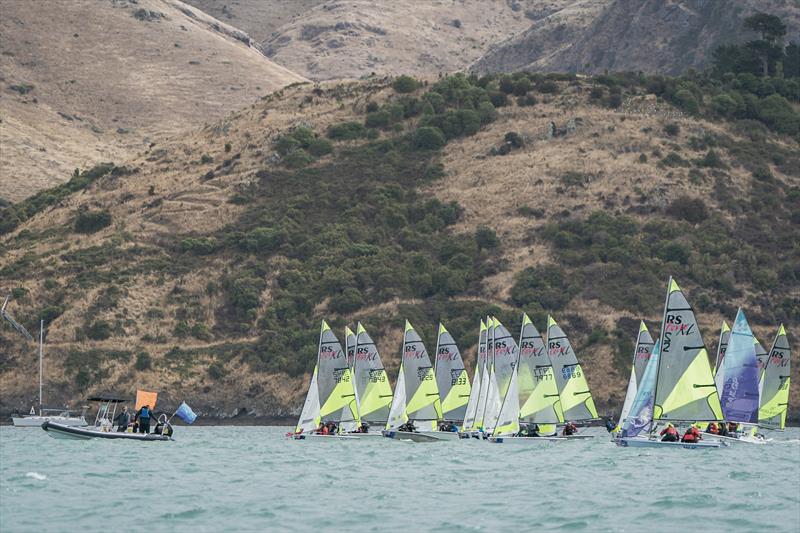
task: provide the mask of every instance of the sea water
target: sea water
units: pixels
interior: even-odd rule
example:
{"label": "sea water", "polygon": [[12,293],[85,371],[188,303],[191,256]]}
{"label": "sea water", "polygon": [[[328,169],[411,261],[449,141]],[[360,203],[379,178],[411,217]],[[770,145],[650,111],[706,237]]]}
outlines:
{"label": "sea water", "polygon": [[514,446],[472,440],[414,443],[384,439],[291,441],[284,438],[285,427],[178,427],[174,442],[92,441],[55,440],[38,428],[0,427],[0,529],[3,533],[60,531],[101,532],[111,531],[186,532],[210,531],[494,531],[504,528],[511,531],[548,530],[637,532],[687,530],[797,532],[800,528],[800,428],[769,434],[775,440],[763,446],[742,444],[716,450],[622,449],[611,443],[603,429],[581,430],[598,436],[589,440]]}

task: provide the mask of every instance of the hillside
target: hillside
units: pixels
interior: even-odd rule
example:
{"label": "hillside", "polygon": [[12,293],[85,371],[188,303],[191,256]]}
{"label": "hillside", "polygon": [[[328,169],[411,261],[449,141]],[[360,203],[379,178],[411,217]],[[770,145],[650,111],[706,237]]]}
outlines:
{"label": "hillside", "polygon": [[95,2],[34,2],[12,0],[3,2],[0,30],[3,36],[0,46],[0,114],[3,120],[0,129],[0,200],[18,201],[39,190],[67,181],[75,168],[86,168],[103,161],[122,160],[132,157],[163,136],[173,135],[200,121],[218,118],[253,101],[259,96],[303,78],[269,61],[254,46],[245,34],[175,0],[102,0]]}
{"label": "hillside", "polygon": [[545,2],[497,0],[435,0],[423,2],[412,0],[398,0],[390,2],[377,2],[373,0],[329,0],[303,13],[301,17],[276,29],[273,34],[261,42],[262,49],[274,61],[311,79],[318,80],[353,78],[375,74],[380,76],[404,73],[415,75],[432,75],[460,70],[487,51],[492,45],[526,29],[530,23],[524,13],[528,5],[541,4],[543,8],[566,4],[566,0],[549,0]]}
{"label": "hillside", "polygon": [[634,71],[677,75],[691,68],[701,70],[707,66],[712,50],[720,45],[754,38],[755,34],[741,31],[742,20],[756,11],[764,11],[780,16],[788,27],[788,40],[797,39],[800,28],[800,8],[796,2],[785,0],[706,1],[702,0],[617,0],[602,2],[579,0],[534,22],[529,29],[496,46],[469,67],[476,72],[508,72],[520,70],[543,72],[559,71],[597,73],[612,71]]}
{"label": "hillside", "polygon": [[282,26],[305,14],[309,10],[326,0],[187,0],[186,3],[228,24],[244,31],[256,42],[260,42],[269,37],[271,33],[277,30]]}
{"label": "hillside", "polygon": [[[514,331],[525,309],[541,329],[547,312],[553,313],[575,344],[600,408],[620,409],[638,318],[657,328],[667,276],[675,275],[696,307],[707,345],[713,353],[721,319],[731,320],[737,305],[744,305],[758,337],[767,348],[779,322],[786,322],[794,347],[800,310],[800,249],[797,244],[800,189],[796,113],[789,108],[778,122],[774,95],[750,101],[754,111],[725,119],[714,110],[723,89],[736,96],[734,80],[723,86],[699,79],[625,76],[589,78],[519,74],[514,77],[465,78],[457,75],[419,88],[413,80],[306,84],[286,88],[222,119],[156,144],[135,158],[76,175],[68,185],[29,199],[0,216],[0,291],[13,291],[12,313],[33,331],[38,315],[48,320],[47,401],[76,401],[92,391],[111,389],[129,393],[139,387],[161,390],[168,402],[187,398],[204,416],[283,415],[298,412],[316,352],[319,320],[326,316],[337,329],[361,319],[375,338],[391,375],[396,372],[402,320],[409,317],[432,349],[435,321],[444,320],[472,366],[478,317],[493,312]],[[33,345],[24,346],[5,325],[0,329],[2,410],[27,409],[35,397]],[[795,386],[790,399],[794,417],[800,407],[800,390]],[[767,128],[793,128],[793,137]]]}

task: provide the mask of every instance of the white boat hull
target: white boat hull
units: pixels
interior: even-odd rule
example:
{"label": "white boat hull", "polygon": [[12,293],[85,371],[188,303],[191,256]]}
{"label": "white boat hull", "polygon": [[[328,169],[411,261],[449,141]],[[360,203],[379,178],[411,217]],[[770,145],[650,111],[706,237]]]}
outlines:
{"label": "white boat hull", "polygon": [[568,440],[567,438],[554,436],[548,437],[520,437],[514,436],[506,437],[502,436],[500,437],[489,437],[487,440],[493,443],[515,445],[535,445],[552,442],[564,442]]}
{"label": "white boat hull", "polygon": [[68,426],[77,427],[82,427],[89,426],[84,417],[45,416],[33,415],[25,415],[27,416],[16,417],[12,417],[12,422],[14,427],[35,427],[40,428],[44,422],[49,421]]}
{"label": "white boat hull", "polygon": [[437,431],[422,431],[418,433],[425,435],[429,435],[438,439],[443,440],[459,440],[459,433],[455,432]]}
{"label": "white boat hull", "polygon": [[635,448],[672,448],[695,449],[718,448],[722,445],[720,441],[714,440],[704,440],[696,443],[678,442],[668,442],[655,439],[651,439],[644,437],[622,437],[615,440],[616,446]]}
{"label": "white boat hull", "polygon": [[765,439],[761,437],[755,437],[748,435],[744,435],[737,437],[724,436],[718,435],[714,435],[713,438],[729,444],[751,444],[762,445],[774,439]]}
{"label": "white boat hull", "polygon": [[419,442],[436,442],[445,440],[444,438],[432,435],[433,432],[426,433],[389,430],[385,430],[381,432],[384,437],[396,440]]}
{"label": "white boat hull", "polygon": [[356,440],[360,438],[355,434],[341,434],[327,435],[310,433],[308,434],[294,434],[289,437],[293,440]]}
{"label": "white boat hull", "polygon": [[170,437],[151,433],[151,434],[132,433],[111,431],[104,431],[94,428],[84,428],[65,425],[47,421],[41,425],[42,429],[47,432],[49,436],[58,439],[85,440],[94,439],[120,440],[153,441],[169,441],[174,440]]}

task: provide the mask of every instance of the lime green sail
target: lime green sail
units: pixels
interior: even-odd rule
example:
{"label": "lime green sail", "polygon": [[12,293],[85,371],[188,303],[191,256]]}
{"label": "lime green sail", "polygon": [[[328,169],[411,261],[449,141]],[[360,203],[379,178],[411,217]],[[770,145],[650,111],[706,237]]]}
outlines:
{"label": "lime green sail", "polygon": [[791,352],[785,328],[782,323],[773,342],[768,359],[767,359],[761,384],[761,403],[758,417],[760,426],[771,429],[784,429],[787,415],[790,381],[790,358]]}
{"label": "lime green sail", "polygon": [[361,323],[358,323],[353,348],[353,367],[355,383],[355,388],[359,401],[359,411],[362,421],[373,423],[383,423],[387,420],[392,400],[392,392],[390,383],[379,353],[375,344]]}
{"label": "lime green sail", "polygon": [[597,411],[583,371],[569,340],[564,332],[552,317],[548,316],[547,350],[548,356],[552,364],[556,383],[559,392],[564,419],[573,421],[594,419],[598,418]]}
{"label": "lime green sail", "polygon": [[402,361],[394,396],[387,424],[387,429],[394,429],[400,425],[399,421],[412,421],[418,429],[429,430],[436,430],[438,421],[442,419],[442,408],[433,368],[426,349],[419,335],[410,323],[406,321],[403,346]]}
{"label": "lime green sail", "polygon": [[323,319],[321,328],[317,367],[317,381],[319,389],[320,417],[322,421],[334,421],[339,427],[340,431],[353,431],[360,425],[360,421],[351,370],[345,353],[342,349],[341,345],[328,324]]}
{"label": "lime green sail", "polygon": [[442,416],[445,420],[454,421],[460,424],[464,421],[467,406],[470,396],[471,388],[467,373],[459,349],[452,336],[440,322],[439,327],[436,353],[435,358],[435,373],[437,385],[441,399]]}
{"label": "lime green sail", "polygon": [[523,314],[519,345],[518,382],[518,388],[520,407],[519,417],[523,422],[539,424],[540,428],[544,424],[554,425],[564,421],[560,400],[552,364],[547,354],[546,348],[542,337],[530,319],[527,314]]}
{"label": "lime green sail", "polygon": [[706,349],[693,311],[677,283],[670,277],[668,288],[660,338],[661,354],[657,371],[654,412],[654,419],[674,421],[694,421],[701,422],[718,421],[722,419],[722,410],[716,385],[712,373]]}

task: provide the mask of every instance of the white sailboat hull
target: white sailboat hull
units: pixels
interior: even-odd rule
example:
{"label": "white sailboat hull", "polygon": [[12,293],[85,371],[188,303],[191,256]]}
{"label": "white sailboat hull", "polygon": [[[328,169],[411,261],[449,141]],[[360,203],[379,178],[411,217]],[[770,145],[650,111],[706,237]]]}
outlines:
{"label": "white sailboat hull", "polygon": [[294,434],[289,437],[293,440],[357,440],[359,437],[353,434],[331,435],[327,435],[308,433],[310,434]]}
{"label": "white sailboat hull", "polygon": [[563,442],[568,440],[567,438],[554,436],[550,437],[518,437],[512,436],[510,437],[489,437],[487,440],[493,443],[515,445],[535,445],[552,442]]}
{"label": "white sailboat hull", "polygon": [[432,435],[433,431],[428,433],[414,432],[391,430],[385,430],[381,432],[384,437],[396,440],[419,442],[436,442],[445,440],[444,438]]}
{"label": "white sailboat hull", "polygon": [[438,439],[443,440],[459,440],[459,433],[455,432],[439,431],[422,431],[418,433],[425,435],[429,435]]}
{"label": "white sailboat hull", "polygon": [[12,417],[12,422],[14,427],[41,427],[44,422],[54,422],[62,425],[76,427],[84,427],[88,425],[84,417],[45,416],[33,415],[25,415],[27,416],[16,417]]}
{"label": "white sailboat hull", "polygon": [[738,437],[723,436],[719,435],[714,435],[713,439],[717,439],[723,442],[733,444],[751,444],[762,445],[768,442],[774,439],[766,439],[762,437],[755,437],[748,435],[742,435]]}
{"label": "white sailboat hull", "polygon": [[668,442],[655,439],[650,439],[646,437],[621,437],[614,442],[620,447],[641,448],[672,448],[695,449],[718,448],[722,445],[720,441],[715,440],[701,441],[696,443],[680,442]]}

